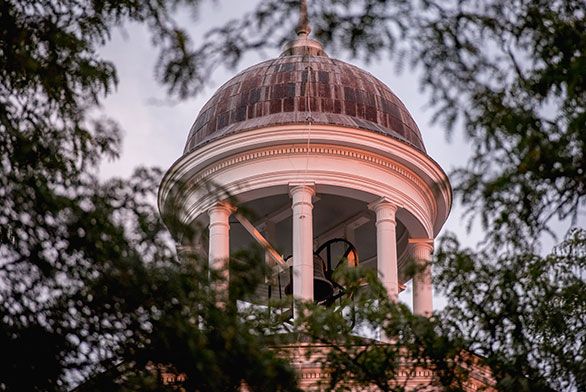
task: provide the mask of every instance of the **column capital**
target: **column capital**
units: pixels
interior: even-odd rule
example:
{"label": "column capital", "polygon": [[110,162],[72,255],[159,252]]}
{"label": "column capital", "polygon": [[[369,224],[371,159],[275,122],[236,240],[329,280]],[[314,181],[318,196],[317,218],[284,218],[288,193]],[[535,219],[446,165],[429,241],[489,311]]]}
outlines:
{"label": "column capital", "polygon": [[388,211],[392,211],[394,214],[400,206],[401,207],[402,206],[398,203],[386,197],[383,197],[369,204],[368,203],[368,208],[373,211],[376,212],[383,210]]}
{"label": "column capital", "polygon": [[396,212],[399,206],[386,198],[382,198],[379,200],[369,204],[367,207],[376,213],[376,224],[377,226],[383,222],[391,222],[392,224],[396,224]]}
{"label": "column capital", "polygon": [[299,192],[308,194],[313,197],[315,194],[315,183],[311,182],[300,183],[293,182],[288,184],[289,186],[289,193],[292,198],[295,194],[301,193]]}
{"label": "column capital", "polygon": [[423,249],[427,250],[431,253],[434,249],[434,239],[424,238],[408,238],[408,243],[417,249]]}
{"label": "column capital", "polygon": [[217,213],[222,213],[228,216],[237,211],[237,208],[235,207],[230,203],[226,201],[222,201],[215,204],[208,209],[208,215],[212,216],[210,215]]}

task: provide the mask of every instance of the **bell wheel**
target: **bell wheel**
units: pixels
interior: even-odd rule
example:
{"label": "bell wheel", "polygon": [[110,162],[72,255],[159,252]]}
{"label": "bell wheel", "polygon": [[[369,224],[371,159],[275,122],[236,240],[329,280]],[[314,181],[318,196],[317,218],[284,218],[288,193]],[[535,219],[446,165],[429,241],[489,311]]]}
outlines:
{"label": "bell wheel", "polygon": [[321,257],[325,263],[325,277],[332,282],[334,286],[334,292],[326,302],[328,306],[332,305],[335,301],[346,293],[346,289],[339,283],[334,280],[333,276],[335,271],[345,265],[348,267],[357,267],[359,262],[357,248],[349,241],[342,238],[334,238],[324,243],[314,252]]}

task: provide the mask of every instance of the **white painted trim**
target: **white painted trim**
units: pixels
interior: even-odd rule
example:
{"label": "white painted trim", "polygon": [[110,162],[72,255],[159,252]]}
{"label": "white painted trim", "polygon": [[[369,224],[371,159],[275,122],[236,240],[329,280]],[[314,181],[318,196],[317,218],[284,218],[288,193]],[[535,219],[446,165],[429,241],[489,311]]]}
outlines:
{"label": "white painted trim", "polygon": [[308,148],[306,140],[307,134],[304,125],[292,125],[253,130],[225,137],[208,144],[178,160],[164,177],[159,194],[159,207],[164,210],[165,201],[174,193],[179,194],[179,205],[185,210],[184,221],[191,221],[215,201],[213,193],[201,189],[200,181],[204,179],[218,182],[228,192],[235,195],[251,192],[268,194],[287,193],[286,186],[292,182],[315,182],[319,193],[320,185],[336,188],[358,190],[372,196],[369,202],[381,197],[387,197],[399,203],[426,229],[417,235],[434,237],[447,218],[453,200],[447,177],[438,165],[425,154],[397,140],[367,131],[331,126],[316,126],[312,133],[312,143]]}

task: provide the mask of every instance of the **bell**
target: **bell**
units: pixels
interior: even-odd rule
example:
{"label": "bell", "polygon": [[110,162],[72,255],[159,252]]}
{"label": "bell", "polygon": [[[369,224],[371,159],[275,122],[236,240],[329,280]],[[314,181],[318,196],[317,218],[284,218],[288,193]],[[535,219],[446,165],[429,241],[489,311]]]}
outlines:
{"label": "bell", "polygon": [[[330,297],[333,293],[333,285],[325,276],[325,263],[322,258],[318,254],[314,254],[313,262],[314,268],[313,267],[314,281],[314,302],[320,302]],[[292,294],[292,281],[285,288],[285,294],[289,295]]]}
{"label": "bell", "polygon": [[323,259],[318,255],[314,254],[313,262],[314,268],[314,299],[316,302],[320,302],[330,297],[333,293],[333,285],[325,276],[325,263]]}

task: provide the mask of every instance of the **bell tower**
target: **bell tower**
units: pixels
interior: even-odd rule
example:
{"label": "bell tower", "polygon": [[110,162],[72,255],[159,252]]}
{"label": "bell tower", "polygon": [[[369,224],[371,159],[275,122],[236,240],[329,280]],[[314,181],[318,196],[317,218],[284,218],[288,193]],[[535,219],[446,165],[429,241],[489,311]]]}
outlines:
{"label": "bell tower", "polygon": [[[161,184],[158,202],[163,215],[179,204],[182,222],[209,227],[209,243],[199,245],[207,251],[211,268],[223,266],[231,253],[256,241],[266,249],[266,261],[276,269],[276,282],[260,287],[255,298],[242,300],[260,304],[272,297],[298,299],[328,304],[344,293],[332,279],[332,273],[343,263],[376,270],[391,299],[395,301],[409,278],[407,268],[410,262],[425,264],[430,260],[435,238],[448,216],[452,201],[451,187],[444,171],[426,152],[421,134],[413,118],[400,100],[386,85],[364,70],[328,56],[319,42],[311,38],[306,5],[303,0],[295,39],[285,45],[280,56],[249,67],[222,85],[200,111],[190,131],[183,154],[167,172]],[[413,309],[416,314],[429,315],[432,311],[431,268],[421,268],[413,280]],[[232,195],[257,218],[247,219],[228,203],[227,194]]]}

